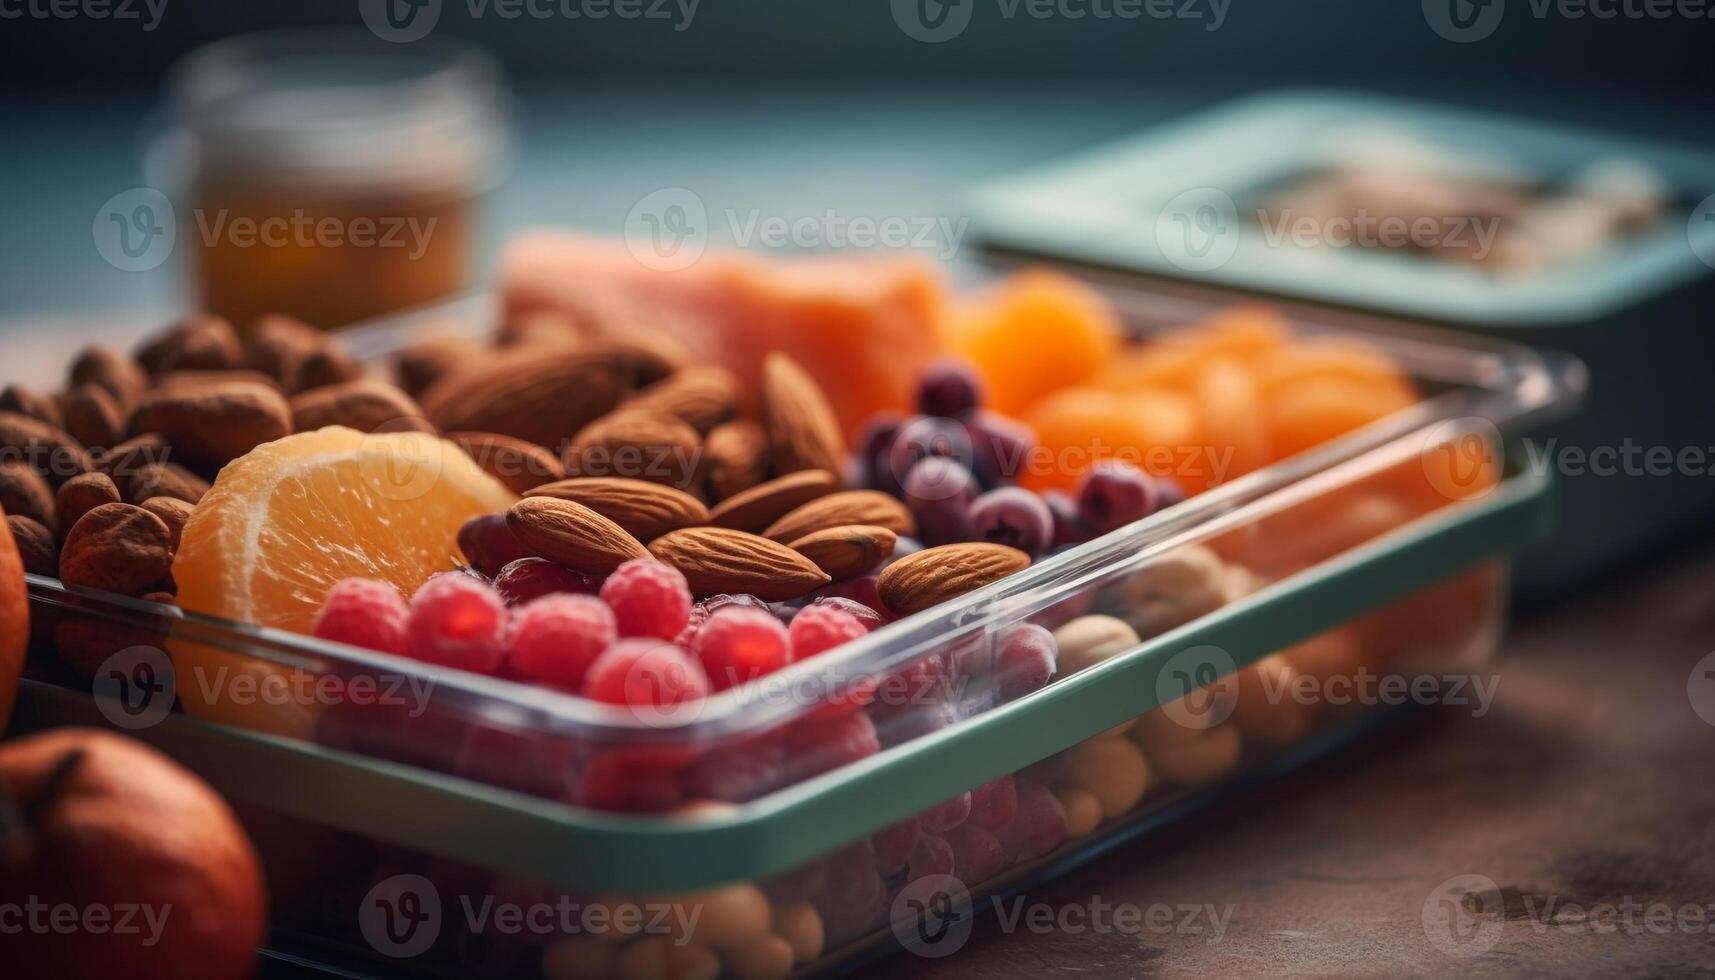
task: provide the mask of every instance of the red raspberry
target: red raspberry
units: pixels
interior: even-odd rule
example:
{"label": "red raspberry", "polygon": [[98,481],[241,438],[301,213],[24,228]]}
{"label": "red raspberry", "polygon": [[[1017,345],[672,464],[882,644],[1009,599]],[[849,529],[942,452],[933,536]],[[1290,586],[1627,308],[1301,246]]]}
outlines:
{"label": "red raspberry", "polygon": [[337,583],[330,589],[316,618],[312,632],[320,638],[399,655],[406,653],[409,608],[398,590],[388,583],[369,578],[348,578]]}
{"label": "red raspberry", "polygon": [[753,595],[745,594],[718,594],[701,600],[692,606],[689,620],[684,628],[675,639],[676,644],[687,649],[693,648],[696,633],[713,614],[723,608],[734,606],[753,608],[772,614],[767,603]]}
{"label": "red raspberry", "polygon": [[776,788],[784,781],[786,747],[777,737],[763,736],[716,749],[698,759],[686,772],[685,787],[687,797],[693,799],[713,799],[731,802],[746,802]]}
{"label": "red raspberry", "polygon": [[527,557],[512,562],[504,566],[494,578],[493,584],[497,592],[508,606],[518,606],[541,596],[560,593],[587,595],[595,595],[598,589],[597,580],[551,561],[535,557]]}
{"label": "red raspberry", "polygon": [[595,700],[613,704],[654,707],[674,705],[697,700],[709,694],[709,682],[697,662],[677,647],[657,640],[625,639],[614,643],[591,664],[585,677],[583,695]]}
{"label": "red raspberry", "polygon": [[582,595],[550,594],[533,600],[515,610],[507,638],[508,661],[520,676],[575,691],[581,687],[588,669],[598,656],[618,639],[613,612],[597,598]]}
{"label": "red raspberry", "polygon": [[807,778],[871,756],[881,750],[874,726],[866,713],[858,712],[827,717],[810,717],[794,723],[787,729],[785,735],[792,758],[793,774],[798,778]]}
{"label": "red raspberry", "polygon": [[793,617],[789,630],[791,646],[791,658],[794,662],[803,660],[866,635],[870,630],[861,620],[850,612],[834,606],[812,604],[802,609]]}
{"label": "red raspberry", "polygon": [[954,865],[953,873],[964,882],[974,883],[984,881],[1003,869],[1007,861],[1001,841],[992,833],[973,823],[966,823],[948,832],[944,837],[953,852]]}
{"label": "red raspberry", "polygon": [[1042,626],[1027,623],[1009,629],[1001,638],[996,658],[996,672],[998,676],[998,695],[1003,702],[1017,699],[1046,685],[1055,673],[1057,664],[1057,644],[1052,633]]}
{"label": "red raspberry", "polygon": [[496,672],[504,661],[504,641],[506,609],[493,589],[467,575],[452,573],[433,576],[414,595],[410,603],[409,648],[411,656],[428,662],[488,674]]}
{"label": "red raspberry", "polygon": [[942,835],[964,823],[970,817],[972,806],[971,793],[965,792],[921,812],[919,818],[924,830],[928,833]]}
{"label": "red raspberry", "polygon": [[693,642],[693,649],[706,672],[713,689],[718,691],[755,679],[783,667],[789,660],[789,643],[787,629],[769,612],[744,606],[718,609],[698,631]]}
{"label": "red raspberry", "polygon": [[951,874],[954,866],[954,856],[951,848],[946,841],[939,837],[923,833],[916,845],[908,862],[907,880],[911,882],[930,875],[942,875]]}
{"label": "red raspberry", "polygon": [[1018,781],[1016,785],[1017,795],[1017,814],[1015,819],[1000,835],[1003,845],[1015,861],[1029,860],[1051,852],[1066,840],[1067,832],[1065,812],[1057,797],[1045,787],[1037,783]]}
{"label": "red raspberry", "polygon": [[613,610],[621,637],[651,638],[672,642],[690,621],[692,600],[686,579],[679,571],[661,562],[646,557],[631,560],[619,566],[600,587],[600,596]]}
{"label": "red raspberry", "polygon": [[1000,832],[1013,823],[1018,807],[1018,798],[1015,783],[1009,774],[971,790],[972,802],[971,821],[992,832]]}
{"label": "red raspberry", "polygon": [[872,839],[876,855],[877,868],[885,875],[891,875],[907,867],[922,835],[921,823],[914,815],[875,834]]}
{"label": "red raspberry", "polygon": [[[599,810],[638,812],[662,812],[676,808],[683,802],[678,769],[683,763],[674,759],[672,750],[650,751],[655,747],[617,746],[595,751],[588,759],[580,778],[575,783],[569,802]],[[615,649],[625,645],[623,640]]]}

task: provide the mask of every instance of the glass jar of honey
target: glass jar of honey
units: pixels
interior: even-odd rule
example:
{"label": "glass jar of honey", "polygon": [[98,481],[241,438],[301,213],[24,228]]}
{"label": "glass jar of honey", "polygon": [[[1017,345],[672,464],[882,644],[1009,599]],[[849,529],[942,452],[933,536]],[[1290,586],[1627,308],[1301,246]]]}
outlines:
{"label": "glass jar of honey", "polygon": [[429,39],[395,45],[361,35],[281,32],[229,39],[193,53],[171,78],[164,126],[150,153],[150,172],[174,190],[180,247],[188,257],[195,295],[203,309],[229,318],[242,332],[265,314],[285,313],[327,329],[456,294],[469,285],[477,201],[502,175],[510,143],[507,107],[498,71],[485,54],[453,42]]}

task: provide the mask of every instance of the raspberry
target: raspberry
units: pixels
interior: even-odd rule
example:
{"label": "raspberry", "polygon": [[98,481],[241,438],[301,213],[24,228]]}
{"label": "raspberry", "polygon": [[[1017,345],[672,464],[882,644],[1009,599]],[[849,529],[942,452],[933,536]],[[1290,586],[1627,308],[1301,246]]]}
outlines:
{"label": "raspberry", "polygon": [[944,839],[924,833],[917,843],[911,855],[907,868],[907,880],[911,882],[930,875],[944,875],[953,873],[954,857],[952,849]]}
{"label": "raspberry", "polygon": [[625,639],[613,644],[591,664],[586,675],[583,693],[586,697],[612,704],[657,707],[683,703],[703,698],[709,691],[708,680],[695,660],[673,645],[655,640]]}
{"label": "raspberry", "polygon": [[1057,657],[1057,645],[1052,633],[1042,626],[1031,624],[1023,624],[1010,629],[1001,637],[997,655],[998,693],[1002,701],[1011,701],[1045,686],[1055,673]]}
{"label": "raspberry", "polygon": [[505,607],[493,589],[465,575],[454,573],[432,576],[417,592],[410,602],[409,647],[410,655],[427,662],[488,674],[497,671],[504,660]]}
{"label": "raspberry", "polygon": [[868,840],[860,840],[827,857],[829,871],[822,893],[816,896],[813,903],[822,917],[828,935],[838,940],[865,932],[875,924],[885,902],[885,886],[877,870],[873,848]]}
{"label": "raspberry", "polygon": [[547,559],[528,557],[507,563],[495,577],[493,584],[497,592],[508,606],[518,606],[545,595],[561,593],[595,596],[598,586],[595,579]]}
{"label": "raspberry", "polygon": [[953,873],[963,881],[973,883],[983,881],[1002,870],[1007,862],[1001,841],[992,833],[972,823],[966,823],[948,832],[945,838],[953,853]]}
{"label": "raspberry", "polygon": [[679,571],[661,562],[645,557],[628,561],[618,567],[601,586],[600,597],[612,608],[622,637],[652,638],[673,641],[689,622],[692,600],[686,580]]}
{"label": "raspberry", "polygon": [[788,631],[791,645],[791,661],[800,661],[866,635],[870,631],[864,622],[850,612],[834,606],[813,604],[804,608],[793,618]]}
{"label": "raspberry", "polygon": [[795,750],[794,775],[800,778],[807,778],[874,755],[881,749],[875,729],[867,714],[860,712],[829,717],[814,717],[801,720],[791,725],[785,734],[789,749]]}
{"label": "raspberry", "polygon": [[713,689],[718,691],[763,676],[785,665],[789,657],[789,642],[786,628],[769,612],[745,607],[734,607],[717,610],[698,631],[693,642],[693,649],[706,672]]}
{"label": "raspberry", "polygon": [[[661,812],[677,808],[683,801],[677,771],[680,764],[672,758],[671,750],[658,753],[646,746],[618,746],[613,748],[597,749],[587,760],[580,778],[576,782],[569,802],[595,809],[638,812]],[[612,649],[618,650],[626,646],[627,641],[622,641]],[[672,649],[656,645],[655,649]]]}
{"label": "raspberry", "polygon": [[785,763],[785,747],[778,738],[765,736],[716,749],[698,759],[685,773],[686,797],[693,799],[713,799],[731,802],[746,802],[775,788],[783,782]]}
{"label": "raspberry", "polygon": [[[880,597],[878,589],[878,576],[873,574],[841,580],[818,589],[810,605],[828,604],[835,600],[845,600],[853,602],[867,610],[871,615],[867,616],[841,604],[841,608],[846,608],[862,619],[873,629],[891,621],[892,617]],[[903,557],[900,552],[900,544],[896,544],[893,558]],[[899,543],[907,543],[910,539],[900,538]]]}
{"label": "raspberry", "polygon": [[618,638],[613,612],[598,599],[582,595],[550,594],[530,601],[516,610],[507,635],[508,662],[523,678],[551,684],[573,691],[580,689],[590,664]]}
{"label": "raspberry", "polygon": [[1017,814],[1015,819],[1000,835],[1003,845],[1014,860],[1021,861],[1029,860],[1051,852],[1067,838],[1066,817],[1064,807],[1053,793],[1041,784],[1020,781],[1016,784],[1017,802]]}
{"label": "raspberry", "polygon": [[921,812],[919,818],[924,830],[932,834],[942,835],[964,823],[970,817],[972,806],[971,793],[965,792]]}
{"label": "raspberry", "polygon": [[872,705],[878,721],[900,714],[922,712],[947,700],[951,679],[951,670],[945,651],[938,651],[919,658],[883,678],[878,682]]}
{"label": "raspberry", "polygon": [[688,622],[675,639],[676,644],[687,649],[693,648],[696,633],[716,611],[729,606],[737,606],[753,608],[770,613],[769,605],[759,598],[746,594],[718,594],[695,603],[692,607]]}
{"label": "raspberry", "polygon": [[872,837],[878,869],[885,875],[891,875],[906,868],[922,835],[921,823],[914,815],[879,832]]}
{"label": "raspberry", "polygon": [[972,790],[972,821],[990,831],[999,832],[1012,824],[1017,813],[1018,800],[1016,787],[1011,775],[1006,775]]}
{"label": "raspberry", "polygon": [[375,579],[349,578],[336,583],[329,591],[313,625],[313,634],[320,638],[394,654],[404,654],[407,648],[407,624],[409,610],[404,599],[392,585]]}

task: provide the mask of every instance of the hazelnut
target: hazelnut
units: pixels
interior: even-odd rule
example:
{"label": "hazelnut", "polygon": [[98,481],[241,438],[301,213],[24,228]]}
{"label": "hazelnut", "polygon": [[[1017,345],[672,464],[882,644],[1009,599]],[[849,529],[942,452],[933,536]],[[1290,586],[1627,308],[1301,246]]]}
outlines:
{"label": "hazelnut", "polygon": [[172,555],[170,531],[161,518],[142,508],[126,503],[108,503],[96,507],[84,514],[68,533],[60,553],[59,566],[60,578],[67,584],[137,596],[156,591],[170,591]]}
{"label": "hazelnut", "polygon": [[81,517],[90,510],[103,504],[121,502],[121,495],[112,478],[102,472],[92,472],[73,477],[62,484],[57,494],[57,509],[61,527],[69,528],[74,526]]}

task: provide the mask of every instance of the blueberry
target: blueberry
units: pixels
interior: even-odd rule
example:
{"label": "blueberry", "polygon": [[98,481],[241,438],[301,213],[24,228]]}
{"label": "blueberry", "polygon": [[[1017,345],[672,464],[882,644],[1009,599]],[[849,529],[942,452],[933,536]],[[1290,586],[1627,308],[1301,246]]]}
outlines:
{"label": "blueberry", "polygon": [[1170,478],[1158,477],[1153,480],[1157,490],[1156,511],[1164,510],[1187,499],[1188,494],[1179,482]]}
{"label": "blueberry", "polygon": [[1053,538],[1054,522],[1046,503],[1034,493],[1017,487],[1003,487],[983,494],[972,503],[967,519],[970,536],[974,539],[1008,545],[1035,557],[1046,549]]}
{"label": "blueberry", "polygon": [[931,546],[967,540],[966,520],[969,507],[978,490],[977,482],[968,469],[955,460],[939,456],[930,456],[919,461],[911,467],[903,482],[903,498],[917,522],[919,535],[925,543]]}
{"label": "blueberry", "polygon": [[1105,461],[1096,464],[1085,475],[1078,490],[1077,500],[1080,516],[1094,535],[1104,534],[1148,516],[1157,509],[1158,494],[1154,481],[1134,466],[1120,461]]}
{"label": "blueberry", "polygon": [[1032,453],[1037,446],[1035,431],[1026,424],[993,412],[977,411],[966,424],[972,447],[973,469],[986,486],[993,486],[1013,482],[1030,467]]}
{"label": "blueberry", "polygon": [[903,485],[906,476],[920,460],[931,457],[941,457],[955,460],[968,470],[971,465],[972,453],[969,433],[963,424],[951,419],[928,416],[916,416],[903,424],[889,450],[889,467],[893,476]]}
{"label": "blueberry", "polygon": [[1068,494],[1060,490],[1048,490],[1043,495],[1043,501],[1051,516],[1053,524],[1051,546],[1056,548],[1081,543],[1089,538],[1088,530],[1084,525],[1076,504]]}
{"label": "blueberry", "polygon": [[889,466],[889,454],[904,422],[903,416],[890,412],[880,412],[871,416],[860,433],[851,461],[856,470],[854,484],[868,487],[896,495],[899,490],[899,480]]}
{"label": "blueberry", "polygon": [[967,363],[953,358],[944,358],[930,365],[920,376],[918,401],[919,409],[924,415],[960,418],[977,409],[983,401],[982,381]]}

